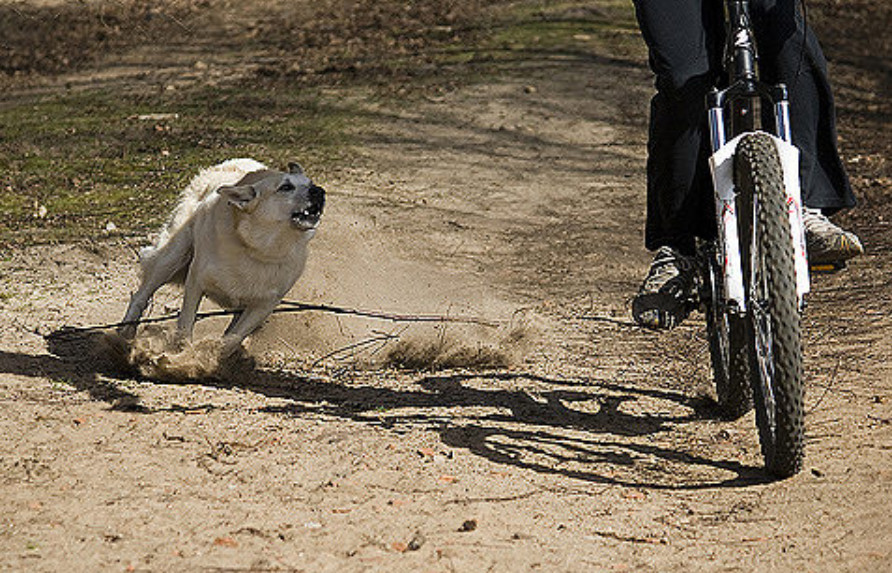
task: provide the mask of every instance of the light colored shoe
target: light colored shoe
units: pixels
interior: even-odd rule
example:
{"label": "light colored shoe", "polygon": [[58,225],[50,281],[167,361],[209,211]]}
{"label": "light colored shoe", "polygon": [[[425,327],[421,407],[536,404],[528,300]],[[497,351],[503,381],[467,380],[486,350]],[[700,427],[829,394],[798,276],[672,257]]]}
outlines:
{"label": "light colored shoe", "polygon": [[842,265],[849,259],[863,254],[864,250],[860,241],[854,233],[845,230],[834,224],[819,210],[805,207],[803,211],[803,217],[808,255],[810,265]]}
{"label": "light colored shoe", "polygon": [[673,328],[682,322],[696,305],[697,291],[697,276],[696,265],[693,257],[686,257],[670,247],[664,246],[658,250],[650,267],[649,272],[632,303],[632,312],[634,320],[641,326],[656,329],[668,329]]}

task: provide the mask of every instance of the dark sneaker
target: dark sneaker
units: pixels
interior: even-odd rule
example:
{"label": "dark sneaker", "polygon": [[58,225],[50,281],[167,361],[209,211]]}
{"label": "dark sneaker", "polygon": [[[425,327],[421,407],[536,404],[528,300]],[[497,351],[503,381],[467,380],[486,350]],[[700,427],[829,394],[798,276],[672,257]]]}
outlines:
{"label": "dark sneaker", "polygon": [[632,303],[632,312],[634,320],[641,326],[656,329],[668,329],[673,328],[682,322],[696,305],[697,284],[697,273],[693,257],[685,257],[670,247],[664,246],[658,250],[651,265],[647,276]]}
{"label": "dark sneaker", "polygon": [[839,227],[833,223],[818,209],[804,208],[803,213],[803,218],[809,262],[813,266],[827,265],[832,266],[839,266],[844,264],[846,260],[860,255],[864,252],[862,244],[856,235]]}

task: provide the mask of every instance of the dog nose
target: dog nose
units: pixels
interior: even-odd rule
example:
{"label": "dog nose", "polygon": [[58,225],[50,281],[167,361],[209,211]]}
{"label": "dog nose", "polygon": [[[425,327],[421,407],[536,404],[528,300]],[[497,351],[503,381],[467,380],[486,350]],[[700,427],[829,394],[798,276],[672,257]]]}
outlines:
{"label": "dog nose", "polygon": [[312,204],[317,207],[320,212],[324,206],[325,198],[325,192],[323,188],[319,186],[314,185],[309,188],[309,199]]}

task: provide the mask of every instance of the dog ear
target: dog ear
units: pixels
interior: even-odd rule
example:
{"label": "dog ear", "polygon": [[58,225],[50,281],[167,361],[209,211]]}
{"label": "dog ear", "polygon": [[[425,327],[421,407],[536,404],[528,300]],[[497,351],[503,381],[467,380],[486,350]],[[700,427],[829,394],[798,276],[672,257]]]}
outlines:
{"label": "dog ear", "polygon": [[303,169],[298,163],[294,162],[290,162],[288,165],[288,173],[295,175],[304,175]]}
{"label": "dog ear", "polygon": [[241,186],[225,186],[218,188],[217,192],[226,199],[229,204],[241,210],[250,212],[258,195],[253,186],[247,185]]}

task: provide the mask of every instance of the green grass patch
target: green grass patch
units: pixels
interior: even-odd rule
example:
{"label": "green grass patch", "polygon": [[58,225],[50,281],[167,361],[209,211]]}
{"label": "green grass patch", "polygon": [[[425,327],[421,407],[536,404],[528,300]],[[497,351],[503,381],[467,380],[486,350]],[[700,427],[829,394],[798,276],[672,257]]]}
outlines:
{"label": "green grass patch", "polygon": [[606,0],[595,5],[579,2],[526,2],[518,4],[503,18],[488,39],[487,44],[490,48],[512,51],[527,51],[582,56],[637,57],[644,53],[631,4],[623,1]]}
{"label": "green grass patch", "polygon": [[[631,4],[622,0],[552,2],[533,1],[501,2],[495,0],[412,3],[411,11],[402,4],[368,0],[311,13],[309,22],[286,20],[294,34],[261,34],[268,55],[253,79],[237,85],[183,88],[172,91],[152,91],[156,86],[145,85],[141,94],[131,86],[23,98],[0,105],[0,256],[4,247],[115,235],[143,235],[163,222],[181,190],[200,169],[233,157],[252,157],[276,167],[297,159],[324,185],[326,172],[344,164],[358,123],[377,120],[323,93],[332,84],[342,91],[357,87],[385,98],[406,99],[406,95],[520,70],[518,60],[554,57],[644,59],[643,44],[637,34]],[[257,49],[260,38],[232,36],[229,43],[205,50]],[[262,30],[281,30],[280,18],[270,16],[253,22]],[[58,39],[59,51],[74,40],[66,36]],[[35,56],[23,47],[21,62]]]}
{"label": "green grass patch", "polygon": [[294,91],[275,87],[249,92],[234,86],[229,88],[203,88],[166,97],[123,96],[117,93],[99,92],[60,95],[0,110],[0,244],[7,245],[64,240],[103,235],[112,224],[117,234],[143,233],[163,220],[183,186],[201,169],[228,158],[250,156],[276,167],[297,159],[316,177],[338,162],[349,139],[344,130],[351,114],[343,108],[330,107],[308,90]]}

